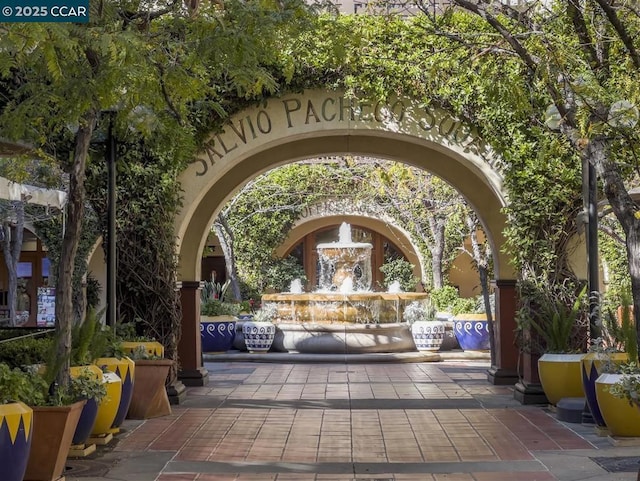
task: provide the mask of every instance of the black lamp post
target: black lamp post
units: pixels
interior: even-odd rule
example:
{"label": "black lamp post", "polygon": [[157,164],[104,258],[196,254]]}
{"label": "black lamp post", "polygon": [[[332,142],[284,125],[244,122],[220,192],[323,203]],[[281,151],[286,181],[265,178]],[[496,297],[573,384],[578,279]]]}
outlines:
{"label": "black lamp post", "polygon": [[108,177],[107,189],[108,195],[108,203],[107,208],[108,212],[107,235],[106,267],[107,285],[107,307],[106,305],[107,325],[115,329],[116,323],[116,315],[117,313],[116,302],[116,216],[116,141],[113,133],[114,111],[111,111],[109,123],[106,154],[106,158]]}
{"label": "black lamp post", "polygon": [[[599,284],[598,243],[598,212],[597,189],[597,175],[594,167],[587,159],[583,159],[582,168],[582,186],[583,212],[578,219],[587,223],[586,234],[587,276],[587,286],[589,294],[589,327],[592,339],[599,335],[599,299],[600,295]],[[559,131],[562,118],[556,106],[552,105],[547,108],[545,115],[545,123],[551,130]]]}
{"label": "black lamp post", "polygon": [[587,213],[587,259],[588,269],[587,278],[589,294],[589,325],[591,337],[594,338],[599,336],[599,303],[600,299],[599,278],[598,249],[598,211],[597,188],[597,177],[594,166],[585,159],[586,167],[586,179],[584,179],[585,173],[585,165],[583,165],[583,183],[586,184],[586,197],[583,192],[583,198],[587,201],[585,206]]}

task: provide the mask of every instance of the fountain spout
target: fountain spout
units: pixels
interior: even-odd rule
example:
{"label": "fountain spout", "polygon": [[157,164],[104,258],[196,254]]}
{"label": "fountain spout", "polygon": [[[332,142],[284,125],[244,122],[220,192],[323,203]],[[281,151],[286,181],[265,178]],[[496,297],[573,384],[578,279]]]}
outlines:
{"label": "fountain spout", "polygon": [[[372,277],[371,272],[371,256],[372,244],[364,242],[352,242],[351,227],[348,223],[342,223],[339,229],[339,241],[317,244],[317,250],[320,267],[319,276],[319,292],[339,291],[343,293],[368,291],[371,286]],[[350,287],[350,291],[345,290]]]}
{"label": "fountain spout", "polygon": [[342,244],[352,243],[351,229],[350,225],[345,222],[343,222],[340,227],[339,230],[339,243]]}

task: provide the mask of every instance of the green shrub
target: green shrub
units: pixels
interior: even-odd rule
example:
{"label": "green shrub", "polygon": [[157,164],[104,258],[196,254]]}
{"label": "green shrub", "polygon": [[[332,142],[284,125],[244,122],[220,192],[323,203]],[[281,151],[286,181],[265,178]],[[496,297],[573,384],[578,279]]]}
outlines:
{"label": "green shrub", "polygon": [[0,362],[7,364],[11,368],[45,363],[53,344],[53,339],[49,336],[45,337],[28,337],[20,338],[7,342],[0,343]]}
{"label": "green shrub", "polygon": [[99,318],[99,314],[94,309],[90,308],[83,322],[73,326],[72,331],[71,365],[84,365],[93,363],[97,358],[110,355],[110,347],[113,343],[113,335],[112,330],[103,325]]}
{"label": "green shrub", "polygon": [[448,285],[437,289],[432,290],[429,294],[432,303],[437,311],[452,312],[454,306],[459,298],[458,290],[452,286]]}
{"label": "green shrub", "polygon": [[42,377],[32,372],[27,372],[17,368],[12,368],[4,363],[0,363],[0,404],[4,404],[15,401],[20,401],[30,406],[45,405],[45,393],[48,387],[46,383]]}
{"label": "green shrub", "polygon": [[476,298],[465,298],[459,297],[453,303],[450,308],[451,313],[455,315],[465,313],[478,313],[478,303]]}
{"label": "green shrub", "polygon": [[289,290],[291,283],[294,279],[300,279],[303,285],[308,281],[305,274],[304,268],[295,257],[291,256],[283,259],[273,259],[270,265],[267,266],[264,273],[264,289],[272,289],[276,292],[286,292]]}
{"label": "green shrub", "polygon": [[206,316],[214,316],[227,315],[236,316],[240,313],[241,305],[237,303],[222,302],[222,301],[216,299],[212,299],[207,301],[201,305],[201,315]]}
{"label": "green shrub", "polygon": [[415,291],[419,279],[413,275],[414,265],[404,259],[398,258],[385,263],[378,269],[384,274],[384,279],[382,283],[385,289],[388,289],[391,283],[395,281],[399,282],[402,290],[406,292]]}

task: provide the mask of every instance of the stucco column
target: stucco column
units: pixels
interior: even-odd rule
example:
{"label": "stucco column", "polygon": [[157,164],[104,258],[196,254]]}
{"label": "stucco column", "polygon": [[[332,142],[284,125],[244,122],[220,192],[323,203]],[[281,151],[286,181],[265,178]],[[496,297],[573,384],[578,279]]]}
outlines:
{"label": "stucco column", "polygon": [[495,346],[495,363],[488,372],[488,381],[496,385],[512,385],[518,382],[518,349],[515,342],[515,315],[517,307],[516,280],[495,280],[495,297],[496,320],[494,324]]}
{"label": "stucco column", "polygon": [[208,371],[203,367],[199,323],[200,301],[200,283],[197,281],[182,281],[180,286],[182,314],[181,329],[181,336],[178,346],[179,367],[178,378],[187,386],[205,386],[208,382]]}

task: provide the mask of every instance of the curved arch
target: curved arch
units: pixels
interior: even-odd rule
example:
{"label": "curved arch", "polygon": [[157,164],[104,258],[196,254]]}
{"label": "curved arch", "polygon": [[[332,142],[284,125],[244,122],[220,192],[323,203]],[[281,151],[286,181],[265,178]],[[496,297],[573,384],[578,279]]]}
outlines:
{"label": "curved arch", "polygon": [[[235,115],[224,130],[210,139],[201,155],[180,177],[185,193],[183,210],[176,219],[176,230],[180,260],[179,276],[183,279],[200,279],[199,259],[209,228],[220,206],[249,179],[274,167],[306,158],[348,154],[382,158],[405,162],[433,173],[457,188],[477,212],[493,248],[496,274],[508,278],[513,278],[512,266],[502,248],[505,241],[502,231],[507,220],[501,210],[507,200],[503,191],[499,157],[455,120],[439,111],[426,111],[417,104],[405,102],[400,113],[368,117],[362,114],[363,106],[343,105],[346,100],[332,92],[315,91],[273,100]],[[365,104],[372,111],[384,111]]]}
{"label": "curved arch", "polygon": [[433,173],[455,187],[477,213],[492,248],[496,283],[496,352],[497,366],[489,375],[499,383],[516,382],[518,354],[513,343],[513,332],[515,328],[515,272],[504,247],[506,240],[504,233],[507,219],[503,212],[507,197],[503,187],[500,157],[467,126],[443,111],[427,108],[421,103],[407,99],[379,102],[349,98],[338,92],[316,90],[271,99],[233,115],[223,129],[209,138],[200,154],[180,176],[184,193],[182,210],[176,217],[174,225],[179,259],[178,278],[181,283],[183,318],[180,352],[184,377],[202,378],[199,337],[199,281],[201,277],[201,256],[212,222],[224,203],[251,178],[278,166],[304,159],[338,155],[351,155],[387,159],[406,163]]}

